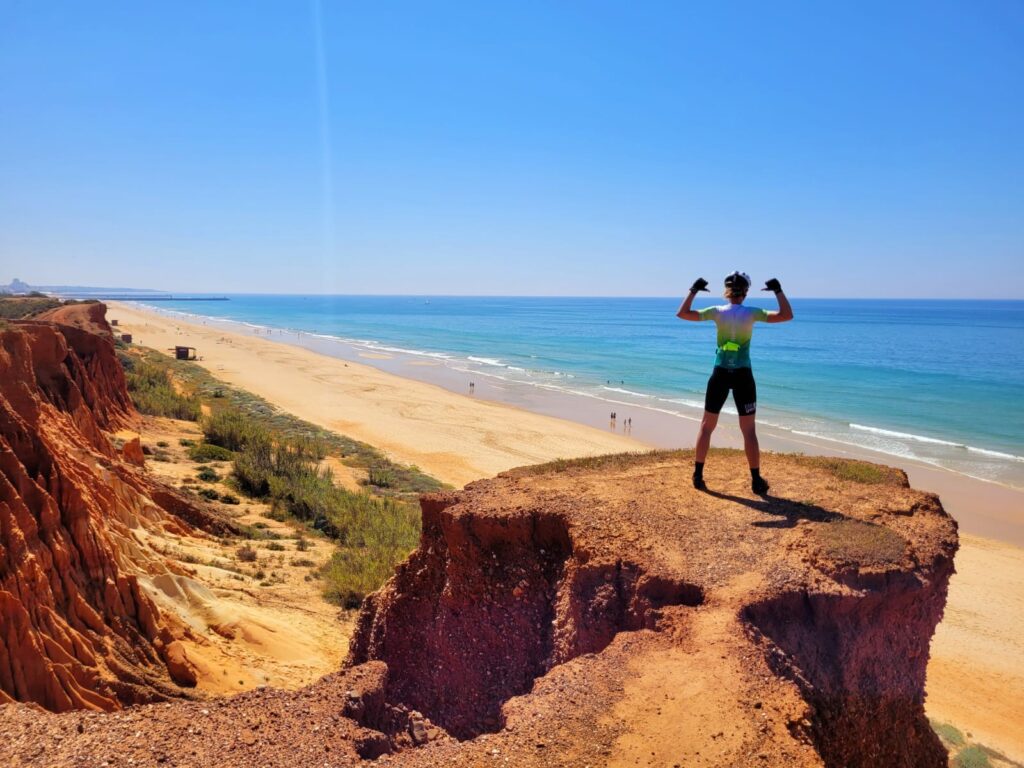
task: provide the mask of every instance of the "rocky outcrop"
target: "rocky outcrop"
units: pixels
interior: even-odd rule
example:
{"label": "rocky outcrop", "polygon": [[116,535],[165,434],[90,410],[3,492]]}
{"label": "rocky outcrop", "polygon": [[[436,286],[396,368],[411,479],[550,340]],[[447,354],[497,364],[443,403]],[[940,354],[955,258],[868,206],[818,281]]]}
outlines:
{"label": "rocky outcrop", "polygon": [[674,576],[651,575],[640,565],[618,559],[595,560],[575,555],[566,517],[541,510],[522,510],[510,516],[475,513],[460,506],[458,494],[443,494],[423,499],[423,542],[384,590],[368,598],[349,652],[352,664],[378,658],[390,664],[389,696],[423,712],[460,739],[501,728],[501,705],[511,697],[528,692],[535,679],[554,666],[584,654],[601,652],[619,631],[654,628],[665,605],[698,606],[704,598],[700,588]]}
{"label": "rocky outcrop", "polygon": [[[930,639],[942,613],[957,544],[956,527],[934,496],[913,491],[899,471],[878,468],[862,473],[871,483],[844,480],[844,463],[778,456],[769,465],[781,496],[757,499],[733,486],[745,475],[741,456],[726,455],[714,463],[730,471],[724,490],[698,495],[688,486],[688,462],[658,454],[517,471],[468,486],[464,491],[424,498],[422,543],[385,588],[365,601],[349,662],[381,660],[389,665],[388,698],[419,710],[460,739],[519,725],[525,700],[540,703],[536,683],[573,659],[598,657],[624,633],[640,631],[628,662],[685,671],[665,692],[684,690],[702,676],[714,678],[702,698],[722,697],[718,726],[739,731],[742,737],[719,757],[708,761],[708,748],[693,750],[687,765],[748,765],[752,754],[772,765],[888,766],[942,766],[947,757],[924,716],[924,679]],[[597,675],[601,665],[585,661],[596,670],[590,696],[621,703],[620,678]],[[667,637],[678,637],[677,648],[692,647],[694,636],[701,637],[690,667],[666,647]],[[773,730],[757,719],[772,710],[785,727]],[[715,669],[701,668],[708,644],[716,646]],[[575,705],[572,696],[555,701],[559,713]]]}
{"label": "rocky outcrop", "polygon": [[120,456],[106,434],[131,424],[136,417],[100,303],[65,306],[30,321],[11,322],[0,331],[0,615],[0,701],[32,702],[58,712],[76,708],[107,709],[181,694],[167,673],[174,636],[153,601],[141,589],[135,573],[143,569],[145,554],[131,532],[143,522],[186,533],[190,525],[152,500],[157,490],[201,519],[204,513],[172,490],[158,486]]}

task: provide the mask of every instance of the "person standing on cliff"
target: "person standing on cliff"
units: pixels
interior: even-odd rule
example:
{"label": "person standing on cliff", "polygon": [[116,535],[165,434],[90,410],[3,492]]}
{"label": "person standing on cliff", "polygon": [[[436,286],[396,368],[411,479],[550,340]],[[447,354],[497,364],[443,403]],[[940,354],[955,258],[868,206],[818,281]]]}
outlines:
{"label": "person standing on cliff", "polygon": [[779,307],[778,312],[743,305],[751,284],[750,276],[736,271],[724,278],[725,296],[730,304],[692,311],[691,305],[698,292],[707,291],[708,282],[702,278],[697,278],[677,312],[679,319],[694,321],[714,320],[717,326],[717,351],[714,369],[707,385],[704,413],[696,441],[693,486],[699,490],[706,490],[703,470],[713,431],[717,425],[720,412],[731,389],[739,417],[739,422],[752,479],[752,491],[757,494],[766,494],[770,485],[760,474],[760,452],[755,428],[756,406],[756,385],[751,367],[749,349],[755,322],[782,323],[793,319],[792,308],[777,279],[773,278],[766,282],[764,289],[775,293]]}

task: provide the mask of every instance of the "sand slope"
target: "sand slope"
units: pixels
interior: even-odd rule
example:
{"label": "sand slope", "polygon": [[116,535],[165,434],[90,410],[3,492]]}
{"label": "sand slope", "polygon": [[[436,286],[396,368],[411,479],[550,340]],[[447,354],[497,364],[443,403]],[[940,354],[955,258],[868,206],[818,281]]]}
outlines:
{"label": "sand slope", "polygon": [[961,536],[961,549],[956,558],[957,573],[951,581],[945,617],[937,629],[932,645],[932,655],[928,670],[926,709],[931,717],[972,733],[973,740],[1000,750],[1017,761],[1024,761],[1024,650],[1024,549],[974,536]]}

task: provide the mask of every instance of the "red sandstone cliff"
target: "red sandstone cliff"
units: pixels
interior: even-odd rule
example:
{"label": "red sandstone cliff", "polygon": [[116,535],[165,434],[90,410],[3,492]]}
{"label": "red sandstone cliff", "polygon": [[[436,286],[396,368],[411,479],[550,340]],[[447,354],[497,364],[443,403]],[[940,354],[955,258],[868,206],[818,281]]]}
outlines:
{"label": "red sandstone cliff", "polygon": [[203,512],[170,489],[158,486],[120,456],[105,433],[129,425],[135,417],[101,303],[64,306],[31,320],[12,322],[0,329],[0,618],[0,701],[34,702],[57,712],[75,708],[112,709],[125,704],[181,695],[168,674],[169,662],[181,682],[187,682],[187,671],[173,666],[179,649],[153,601],[141,590],[136,575],[145,556],[130,532],[143,520],[183,532],[190,529],[180,516],[191,515],[193,522],[208,520]]}
{"label": "red sandstone cliff", "polygon": [[957,544],[956,527],[934,496],[911,490],[901,472],[877,467],[871,484],[846,480],[842,463],[775,455],[770,466],[781,497],[760,499],[745,492],[743,457],[715,458],[711,494],[694,493],[688,481],[689,460],[657,455],[582,462],[563,471],[526,468],[424,500],[422,544],[384,589],[367,599],[351,649],[351,663],[381,659],[388,665],[387,698],[417,710],[460,738],[498,731],[497,739],[520,743],[524,733],[594,765],[605,763],[606,752],[586,750],[608,732],[615,763],[707,765],[945,766],[946,754],[924,717],[924,682],[930,639],[942,613]]}

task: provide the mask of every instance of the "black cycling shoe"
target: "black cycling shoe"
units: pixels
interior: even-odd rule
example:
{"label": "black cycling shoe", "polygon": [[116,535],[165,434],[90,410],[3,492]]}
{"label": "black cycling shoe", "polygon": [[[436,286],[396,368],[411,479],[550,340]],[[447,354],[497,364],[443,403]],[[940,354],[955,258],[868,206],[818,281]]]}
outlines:
{"label": "black cycling shoe", "polygon": [[707,489],[705,482],[702,476],[695,473],[693,476],[693,485],[695,489],[703,491]]}
{"label": "black cycling shoe", "polygon": [[767,481],[763,478],[759,476],[752,480],[752,490],[755,494],[762,495],[766,494],[770,487]]}

